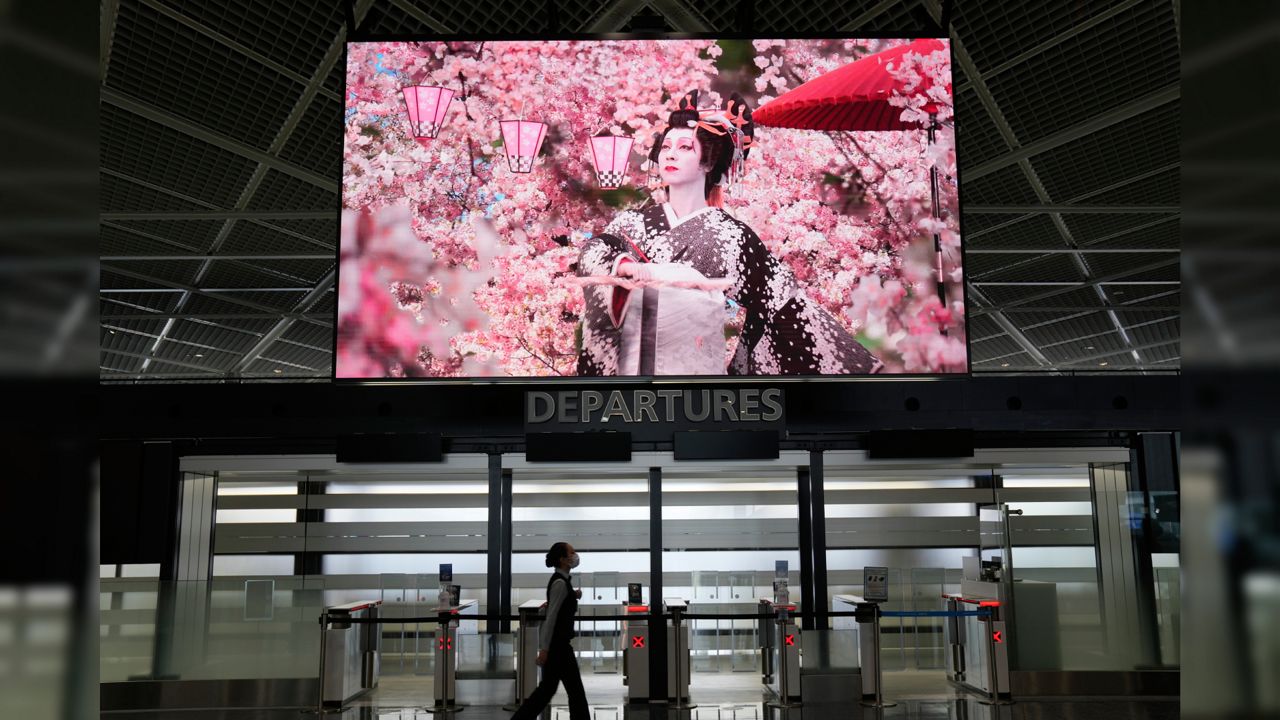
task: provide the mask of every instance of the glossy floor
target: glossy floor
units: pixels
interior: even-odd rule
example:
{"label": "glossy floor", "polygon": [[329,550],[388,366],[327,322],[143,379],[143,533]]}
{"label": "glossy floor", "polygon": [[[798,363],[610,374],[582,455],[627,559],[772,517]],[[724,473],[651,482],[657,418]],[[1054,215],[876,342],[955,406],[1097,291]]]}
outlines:
{"label": "glossy floor", "polygon": [[[895,699],[898,705],[880,710],[851,703],[826,704],[810,703],[787,709],[770,707],[757,677],[750,674],[713,674],[696,676],[691,698],[697,707],[682,712],[659,705],[626,705],[619,675],[583,675],[594,720],[856,720],[877,718],[911,720],[1174,720],[1179,717],[1179,703],[1175,700],[1080,698],[1044,700],[1023,700],[1007,706],[987,706],[948,684],[938,672],[898,672],[885,675],[886,697]],[[359,698],[341,713],[325,713],[325,720],[427,720],[431,718],[456,718],[460,720],[507,720],[513,714],[501,707],[507,699],[488,689],[495,686],[462,684],[460,695],[464,710],[452,714],[433,714],[425,711],[432,698],[430,677],[396,675],[383,677],[377,690]],[[296,720],[317,716],[296,710],[234,709],[103,713],[110,720],[152,720],[161,716],[178,720]],[[544,720],[570,720],[565,697],[561,691],[543,716]]]}

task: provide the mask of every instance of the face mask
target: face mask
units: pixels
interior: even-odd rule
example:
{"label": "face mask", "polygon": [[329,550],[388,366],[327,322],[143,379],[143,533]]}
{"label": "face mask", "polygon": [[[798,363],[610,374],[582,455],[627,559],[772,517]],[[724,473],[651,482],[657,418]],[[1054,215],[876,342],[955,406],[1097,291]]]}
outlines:
{"label": "face mask", "polygon": [[576,553],[569,558],[569,568],[573,569],[578,567],[580,563],[580,556]]}

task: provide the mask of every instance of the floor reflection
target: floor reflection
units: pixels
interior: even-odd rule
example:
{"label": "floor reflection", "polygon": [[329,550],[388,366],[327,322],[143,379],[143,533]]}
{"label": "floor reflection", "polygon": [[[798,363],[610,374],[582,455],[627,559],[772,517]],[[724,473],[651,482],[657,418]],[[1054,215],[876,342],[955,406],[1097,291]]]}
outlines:
{"label": "floor reflection", "polygon": [[[1033,720],[1173,720],[1180,715],[1177,701],[1075,700],[1022,702],[1001,706],[987,706],[967,697],[947,700],[903,700],[893,707],[879,709],[853,704],[807,704],[793,708],[773,708],[764,703],[701,704],[693,709],[677,711],[660,706],[634,705],[596,705],[591,707],[591,720]],[[325,717],[355,720],[426,720],[430,718],[457,718],[461,720],[507,720],[512,714],[497,707],[467,707],[463,713],[433,714],[422,708],[383,708],[370,706],[350,709],[344,714]],[[552,706],[543,716],[544,720],[569,720],[568,707]]]}

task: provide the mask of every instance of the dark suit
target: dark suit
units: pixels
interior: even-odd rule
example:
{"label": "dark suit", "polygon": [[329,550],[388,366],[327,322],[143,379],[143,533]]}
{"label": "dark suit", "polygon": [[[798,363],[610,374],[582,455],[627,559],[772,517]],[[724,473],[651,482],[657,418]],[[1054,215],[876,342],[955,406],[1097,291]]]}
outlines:
{"label": "dark suit", "polygon": [[578,603],[570,578],[557,572],[552,575],[547,586],[548,608],[552,607],[552,594],[557,582],[563,583],[566,592],[554,617],[548,617],[547,622],[552,623],[547,659],[542,668],[542,676],[539,685],[515,713],[511,720],[532,720],[544,710],[554,695],[558,686],[562,683],[568,696],[571,720],[590,720],[590,714],[575,654],[570,641],[574,635],[573,623]]}

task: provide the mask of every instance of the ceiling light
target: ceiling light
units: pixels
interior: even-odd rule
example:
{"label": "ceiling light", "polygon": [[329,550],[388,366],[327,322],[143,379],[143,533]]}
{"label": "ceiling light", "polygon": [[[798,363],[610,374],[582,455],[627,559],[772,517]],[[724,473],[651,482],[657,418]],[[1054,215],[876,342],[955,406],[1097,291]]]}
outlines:
{"label": "ceiling light", "polygon": [[1003,363],[1002,362],[1001,367],[1009,367],[1009,363]]}
{"label": "ceiling light", "polygon": [[1091,350],[1095,349],[1095,346],[1090,345],[1085,347],[1086,350]]}
{"label": "ceiling light", "polygon": [[193,357],[199,358],[203,358],[205,356],[202,354],[198,353]]}
{"label": "ceiling light", "polygon": [[112,335],[116,334],[116,331],[114,330],[109,330],[109,334],[113,334]]}
{"label": "ceiling light", "polygon": [[1099,363],[1099,366],[1107,366],[1108,364],[1109,363],[1104,361]]}
{"label": "ceiling light", "polygon": [[283,371],[282,370],[277,368],[273,370],[274,373],[279,374]]}

